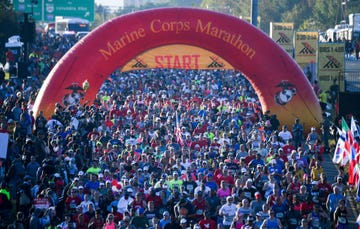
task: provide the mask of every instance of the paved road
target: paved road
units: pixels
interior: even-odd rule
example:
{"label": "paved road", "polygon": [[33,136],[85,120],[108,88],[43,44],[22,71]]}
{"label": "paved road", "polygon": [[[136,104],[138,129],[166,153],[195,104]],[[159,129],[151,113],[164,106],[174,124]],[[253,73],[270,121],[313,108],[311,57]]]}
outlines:
{"label": "paved road", "polygon": [[[345,72],[349,72],[347,78],[347,73],[345,73],[345,79],[350,78],[350,83],[349,81],[351,91],[358,92],[360,91],[360,60],[346,60],[345,63]],[[360,211],[358,207],[359,206],[354,197],[355,196],[350,193],[346,196],[350,204],[351,210],[351,216],[350,220],[352,224],[350,228],[358,228],[357,224],[356,223],[356,219]],[[330,175],[332,172],[332,166],[338,169],[332,164],[331,159],[329,154],[328,157],[324,165],[329,169],[325,169],[325,171],[329,171]]]}
{"label": "paved road", "polygon": [[350,92],[360,92],[360,60],[346,60],[345,63],[345,74],[344,74],[346,85],[346,90]]}
{"label": "paved road", "polygon": [[[329,181],[333,181],[336,176],[337,176],[338,172],[338,167],[332,163],[332,154],[327,154],[324,156],[324,160],[322,163],[323,168],[327,176]],[[356,202],[353,195],[349,192],[346,196],[347,199],[349,204],[350,214],[349,218],[350,224],[349,229],[356,229],[359,227],[356,223],[356,219],[358,215],[357,203]],[[330,228],[327,224],[324,228]]]}
{"label": "paved road", "polygon": [[345,70],[360,70],[360,60],[345,60]]}

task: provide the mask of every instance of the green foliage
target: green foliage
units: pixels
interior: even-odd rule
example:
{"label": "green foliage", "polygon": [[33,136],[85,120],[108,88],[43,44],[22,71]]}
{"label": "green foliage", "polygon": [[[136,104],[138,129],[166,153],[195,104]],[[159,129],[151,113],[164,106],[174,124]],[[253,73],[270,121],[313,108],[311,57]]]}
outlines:
{"label": "green foliage", "polygon": [[4,47],[6,42],[9,37],[15,35],[19,34],[19,25],[17,21],[17,16],[15,12],[13,10],[9,0],[0,0],[0,62],[3,63],[4,61],[5,55],[5,51]]}
{"label": "green foliage", "polygon": [[94,21],[91,26],[91,29],[93,29],[99,26],[105,22],[111,19],[112,18],[116,16],[113,14],[108,6],[98,5],[95,4],[95,8]]}
{"label": "green foliage", "polygon": [[[269,33],[270,22],[293,22],[294,24],[295,30],[318,30],[322,31],[333,27],[344,19],[344,15],[346,14],[346,20],[348,20],[347,16],[351,13],[360,13],[360,0],[270,0],[258,0],[258,15],[260,18],[259,26],[264,32]],[[222,12],[226,9],[232,9],[225,12],[236,16],[242,15],[244,19],[250,16],[251,4],[252,0],[203,0],[201,6],[202,8],[206,8]],[[346,7],[341,3],[346,1]]]}

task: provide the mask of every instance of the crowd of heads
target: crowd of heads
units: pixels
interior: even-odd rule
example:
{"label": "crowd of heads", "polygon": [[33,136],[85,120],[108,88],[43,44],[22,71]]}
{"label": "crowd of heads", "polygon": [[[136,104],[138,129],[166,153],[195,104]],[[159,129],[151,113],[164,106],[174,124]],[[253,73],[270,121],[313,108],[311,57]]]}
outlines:
{"label": "crowd of heads", "polygon": [[[120,228],[205,228],[205,224],[212,227],[235,228],[252,225],[260,228],[261,224],[270,224],[292,228],[305,224],[314,224],[328,220],[336,221],[335,217],[328,218],[328,212],[334,213],[346,187],[344,174],[333,184],[328,181],[321,164],[324,147],[321,143],[321,135],[314,128],[307,136],[302,127],[301,120],[295,118],[293,126],[283,126],[271,111],[264,112],[253,88],[240,72],[225,70],[190,70],[168,69],[139,70],[127,73],[115,72],[104,83],[94,101],[81,104],[76,102],[70,104],[59,101],[51,117],[44,117],[41,112],[35,117],[31,110],[40,85],[38,81],[46,76],[52,62],[68,49],[62,41],[44,38],[38,40],[31,55],[29,67],[32,77],[22,80],[11,80],[4,82],[0,90],[2,100],[1,113],[1,131],[9,136],[8,148],[5,159],[0,162],[4,173],[0,178],[3,190],[9,190],[9,200],[0,211],[3,223],[10,223],[6,219],[16,216],[15,222],[23,223],[31,228],[43,228],[48,225],[64,228],[101,228],[105,225],[116,225]],[[336,195],[336,200],[328,197]]]}

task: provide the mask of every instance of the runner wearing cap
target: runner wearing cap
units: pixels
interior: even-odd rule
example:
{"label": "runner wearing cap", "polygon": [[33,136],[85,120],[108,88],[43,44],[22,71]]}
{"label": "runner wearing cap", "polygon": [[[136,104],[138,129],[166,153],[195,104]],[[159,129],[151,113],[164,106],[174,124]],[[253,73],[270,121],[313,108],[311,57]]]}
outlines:
{"label": "runner wearing cap", "polygon": [[133,201],[133,199],[130,195],[130,193],[126,190],[125,189],[124,194],[118,201],[117,206],[118,212],[123,213],[121,214],[126,214],[124,213],[128,212],[127,207],[129,203]]}
{"label": "runner wearing cap", "polygon": [[264,220],[260,228],[261,229],[282,229],[283,227],[280,220],[279,219],[275,217],[275,211],[271,209],[269,209],[269,218]]}
{"label": "runner wearing cap", "polygon": [[254,227],[254,225],[255,217],[251,215],[247,216],[245,225],[242,226],[241,229],[253,229]]}
{"label": "runner wearing cap", "polygon": [[132,225],[136,228],[139,229],[144,229],[149,227],[150,226],[148,222],[148,218],[144,215],[145,209],[141,207],[137,209],[133,217],[131,218],[130,223]]}
{"label": "runner wearing cap", "polygon": [[134,216],[136,213],[137,209],[141,208],[144,209],[146,208],[146,201],[144,199],[144,194],[141,192],[137,192],[135,195],[135,199],[134,199],[128,204],[127,209],[130,214],[130,216]]}
{"label": "runner wearing cap", "polygon": [[223,204],[219,210],[219,215],[223,217],[222,224],[225,229],[229,229],[232,223],[237,211],[237,207],[236,206],[233,202],[234,198],[232,196],[228,196],[226,199],[226,203],[224,205]]}
{"label": "runner wearing cap", "polygon": [[171,219],[170,214],[168,211],[164,211],[166,212],[163,212],[163,217],[164,218],[160,219],[159,226],[161,229],[164,229],[167,224],[171,223]]}
{"label": "runner wearing cap", "polygon": [[260,212],[259,212],[255,214],[255,222],[254,220],[253,224],[255,228],[260,228],[263,222],[264,221],[262,217],[262,213]]}
{"label": "runner wearing cap", "polygon": [[65,201],[65,210],[68,212],[73,212],[73,214],[76,210],[76,207],[81,204],[81,200],[78,195],[78,189],[77,187],[73,187],[70,192],[70,196],[67,197]]}
{"label": "runner wearing cap", "polygon": [[195,212],[191,217],[197,222],[200,220],[203,215],[203,212],[209,210],[209,205],[205,198],[204,197],[204,193],[203,195],[202,191],[198,191],[195,195],[195,199],[192,202],[193,207],[195,208]]}
{"label": "runner wearing cap", "polygon": [[251,208],[253,213],[255,214],[262,210],[262,207],[265,203],[265,201],[264,201],[260,192],[256,192],[255,195],[255,199],[251,200],[250,204],[250,208]]}
{"label": "runner wearing cap", "polygon": [[178,172],[174,171],[173,174],[173,179],[169,180],[169,189],[171,190],[175,189],[173,188],[176,187],[180,188],[180,185],[181,187],[183,182],[180,178],[179,180],[179,176]]}

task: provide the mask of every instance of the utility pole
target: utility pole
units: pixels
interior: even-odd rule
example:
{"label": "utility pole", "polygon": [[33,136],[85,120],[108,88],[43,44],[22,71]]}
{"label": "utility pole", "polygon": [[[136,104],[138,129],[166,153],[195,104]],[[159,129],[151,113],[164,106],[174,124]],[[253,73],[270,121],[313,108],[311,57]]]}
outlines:
{"label": "utility pole", "polygon": [[258,24],[258,22],[257,24],[258,12],[258,0],[251,0],[251,24],[255,26],[256,28]]}
{"label": "utility pole", "polygon": [[342,8],[342,14],[343,18],[342,18],[345,22],[346,24],[346,4],[347,4],[346,0],[343,0],[342,4],[341,2]]}
{"label": "utility pole", "polygon": [[36,0],[31,0],[31,13],[24,12],[24,18],[23,22],[20,23],[22,41],[24,42],[24,55],[21,61],[19,62],[18,67],[18,76],[23,77],[26,75],[26,71],[28,62],[29,52],[29,48],[30,44],[34,42],[35,38],[36,31],[36,27],[34,17],[34,4],[36,4],[39,2]]}

